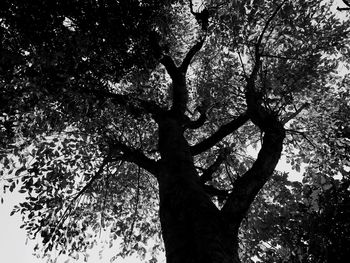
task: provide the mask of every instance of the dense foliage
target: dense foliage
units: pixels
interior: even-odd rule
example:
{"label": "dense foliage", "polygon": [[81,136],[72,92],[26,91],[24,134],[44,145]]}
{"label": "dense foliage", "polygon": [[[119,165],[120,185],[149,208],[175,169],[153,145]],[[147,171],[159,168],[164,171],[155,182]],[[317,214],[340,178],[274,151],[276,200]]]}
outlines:
{"label": "dense foliage", "polygon": [[[44,255],[54,249],[73,256],[87,251],[95,245],[101,229],[107,229],[111,240],[122,242],[115,255],[125,256],[136,252],[143,257],[148,253],[154,262],[158,250],[162,249],[158,208],[159,202],[157,177],[152,165],[163,160],[159,139],[159,124],[164,112],[172,112],[177,102],[175,74],[169,61],[185,69],[187,94],[183,124],[184,136],[191,147],[193,162],[205,191],[218,208],[222,208],[235,188],[234,183],[250,171],[255,160],[251,157],[252,147],[256,151],[261,148],[262,137],[272,128],[244,114],[252,112],[248,93],[253,91],[259,111],[284,126],[285,134],[283,155],[296,171],[305,170],[303,182],[290,182],[284,173],[276,172],[255,199],[240,228],[240,257],[248,262],[254,255],[264,262],[341,262],[349,253],[350,110],[349,37],[350,20],[344,10],[337,11],[332,1],[261,1],[204,1],[198,4],[187,1],[134,1],[79,1],[3,0],[0,9],[1,44],[0,49],[0,178],[4,192],[16,189],[27,194],[26,200],[13,209],[24,216],[24,226],[30,237],[40,239]],[[236,129],[233,120],[243,120]],[[254,90],[248,90],[253,82]]]}

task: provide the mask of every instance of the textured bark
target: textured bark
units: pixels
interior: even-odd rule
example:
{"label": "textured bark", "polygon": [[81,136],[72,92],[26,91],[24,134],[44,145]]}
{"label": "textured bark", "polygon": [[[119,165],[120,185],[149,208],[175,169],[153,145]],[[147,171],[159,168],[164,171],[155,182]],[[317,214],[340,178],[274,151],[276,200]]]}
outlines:
{"label": "textured bark", "polygon": [[228,230],[228,224],[225,223],[220,212],[212,202],[202,187],[195,169],[189,145],[183,136],[182,126],[176,120],[166,116],[159,124],[159,146],[162,158],[159,179],[158,177],[160,192],[160,217],[162,228],[162,232],[166,250],[167,263],[184,263],[189,262],[194,263],[198,262],[205,263],[233,263],[237,252],[234,248],[235,237]]}

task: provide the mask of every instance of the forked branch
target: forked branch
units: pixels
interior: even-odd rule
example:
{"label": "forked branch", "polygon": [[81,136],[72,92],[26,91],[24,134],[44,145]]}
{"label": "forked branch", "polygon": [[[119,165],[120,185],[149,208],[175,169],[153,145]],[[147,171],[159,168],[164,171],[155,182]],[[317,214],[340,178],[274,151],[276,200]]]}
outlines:
{"label": "forked branch", "polygon": [[224,217],[231,226],[232,231],[238,231],[239,226],[255,197],[271,176],[279,160],[281,154],[285,133],[283,127],[279,129],[274,129],[265,133],[261,150],[260,150],[257,158],[253,165],[245,174],[234,181],[232,190],[221,212]]}

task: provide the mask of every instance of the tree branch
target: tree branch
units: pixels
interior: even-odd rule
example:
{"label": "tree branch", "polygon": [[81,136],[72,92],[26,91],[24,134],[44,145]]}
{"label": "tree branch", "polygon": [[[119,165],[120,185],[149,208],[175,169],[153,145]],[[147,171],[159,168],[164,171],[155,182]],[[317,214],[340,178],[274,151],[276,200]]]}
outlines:
{"label": "tree branch", "polygon": [[227,190],[218,189],[211,185],[203,185],[203,188],[206,193],[211,196],[216,196],[221,200],[222,200],[226,199],[229,194],[229,191]]}
{"label": "tree branch", "polygon": [[221,211],[222,214],[230,225],[233,231],[238,231],[241,222],[248,210],[255,197],[271,176],[279,160],[281,154],[285,132],[282,126],[281,127],[269,131],[265,133],[261,150],[260,150],[257,158],[253,165],[244,175],[240,177],[234,182],[232,191]]}
{"label": "tree branch", "polygon": [[259,53],[260,53],[260,51],[259,49],[261,45],[264,35],[270,24],[279,11],[282,7],[286,1],[287,0],[284,0],[277,8],[271,16],[267,21],[260,35],[256,44],[256,51],[255,49],[256,55]]}
{"label": "tree branch", "polygon": [[345,7],[343,8],[337,7],[337,10],[340,11],[349,11],[350,9],[350,7]]}
{"label": "tree branch", "polygon": [[201,142],[195,145],[190,147],[192,155],[197,155],[209,149],[222,140],[223,138],[232,133],[239,128],[248,121],[249,117],[245,112],[238,117],[230,122],[221,126],[216,132],[209,137],[205,139]]}
{"label": "tree branch", "polygon": [[214,173],[216,172],[222,163],[225,159],[226,155],[226,151],[222,150],[218,155],[215,161],[207,168],[203,171],[201,176],[200,179],[201,183],[204,184],[207,182],[211,181]]}
{"label": "tree branch", "polygon": [[349,11],[350,9],[350,2],[347,0],[343,0],[343,3],[348,7],[337,7],[337,10],[340,11]]}
{"label": "tree branch", "polygon": [[180,67],[179,68],[181,72],[186,73],[191,62],[196,53],[201,49],[205,40],[205,37],[198,42],[189,50],[184,59]]}
{"label": "tree branch", "polygon": [[347,0],[343,0],[343,3],[350,8],[350,2]]}
{"label": "tree branch", "polygon": [[308,103],[304,103],[302,106],[293,113],[288,116],[282,120],[282,123],[285,124],[294,118],[304,109],[310,105]]}
{"label": "tree branch", "polygon": [[159,61],[166,69],[168,73],[171,77],[172,79],[176,78],[179,74],[179,70],[176,65],[173,59],[168,55],[166,54],[169,52],[168,48],[160,45],[161,37],[159,33],[155,31],[152,31],[149,37],[150,45],[153,50],[155,58],[159,60]]}
{"label": "tree branch", "polygon": [[110,152],[104,159],[101,164],[98,170],[87,183],[73,198],[68,205],[57,223],[54,228],[47,236],[47,242],[48,242],[53,239],[54,234],[59,227],[63,224],[69,215],[73,206],[78,198],[82,196],[86,191],[88,189],[92,186],[94,182],[102,177],[103,170],[105,166],[110,160]]}
{"label": "tree branch", "polygon": [[157,162],[151,159],[146,156],[139,150],[134,149],[120,142],[115,142],[111,145],[112,151],[112,152],[111,156],[112,160],[122,160],[133,163],[137,165],[142,168],[156,177],[158,176],[158,166]]}
{"label": "tree branch", "polygon": [[254,87],[254,83],[255,81],[261,65],[261,56],[263,52],[263,50],[260,51],[260,49],[264,35],[269,26],[272,21],[284,4],[286,0],[284,0],[277,8],[271,16],[267,21],[255,45],[255,63],[251,74],[249,78],[248,77],[247,86],[249,88]]}
{"label": "tree branch", "polygon": [[190,121],[186,124],[186,128],[193,129],[197,129],[204,125],[204,124],[207,119],[206,112],[206,108],[205,110],[204,108],[199,110],[200,114],[200,115],[198,119],[194,121]]}
{"label": "tree branch", "polygon": [[179,70],[172,58],[168,55],[162,55],[160,59],[159,60],[161,64],[163,64],[171,78],[174,80],[174,79],[178,78],[179,74]]}
{"label": "tree branch", "polygon": [[101,178],[103,170],[105,166],[109,161],[110,163],[110,157],[111,159],[110,153],[103,161],[98,170],[95,174],[90,180],[76,195],[73,199],[72,202],[73,202],[79,198],[84,192],[92,186],[95,181]]}

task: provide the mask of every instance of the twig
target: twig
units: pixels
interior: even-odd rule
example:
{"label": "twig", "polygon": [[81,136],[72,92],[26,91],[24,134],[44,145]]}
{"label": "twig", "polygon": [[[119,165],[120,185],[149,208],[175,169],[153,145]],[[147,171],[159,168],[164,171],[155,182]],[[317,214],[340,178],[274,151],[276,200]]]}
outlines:
{"label": "twig", "polygon": [[258,57],[260,56],[259,52],[259,48],[261,45],[264,35],[270,24],[279,11],[282,7],[286,1],[287,0],[284,0],[277,8],[272,15],[267,21],[260,35],[256,44],[256,48],[255,52],[256,52],[255,56]]}
{"label": "twig", "polygon": [[282,120],[282,123],[285,124],[294,118],[305,108],[309,106],[309,103],[304,103],[302,106],[293,113],[291,114],[287,117]]}
{"label": "twig", "polygon": [[315,148],[316,148],[316,147],[312,141],[305,135],[305,132],[299,131],[288,129],[286,129],[286,132],[294,133],[302,135],[310,144],[311,145]]}
{"label": "twig", "polygon": [[140,167],[138,166],[137,186],[136,193],[136,201],[134,210],[133,219],[130,230],[128,238],[128,240],[126,241],[130,242],[136,220],[138,212],[139,197],[140,191],[140,175],[141,175],[140,171]]}
{"label": "twig", "polygon": [[232,186],[234,185],[234,182],[231,176],[230,170],[229,172],[226,162],[225,164],[225,169],[227,174]]}
{"label": "twig", "polygon": [[239,57],[240,61],[243,71],[245,79],[249,78],[248,77],[246,73],[244,65],[240,52],[238,52]]}
{"label": "twig", "polygon": [[56,225],[54,229],[50,234],[50,236],[48,242],[53,238],[54,234],[60,226],[64,223],[67,218],[69,214],[73,207],[73,205],[78,198],[82,196],[82,195],[93,183],[97,179],[101,176],[101,174],[103,171],[104,166],[109,162],[110,156],[108,155],[103,161],[95,175],[92,178],[78,193],[70,202],[69,204],[64,211],[63,214],[60,219]]}

